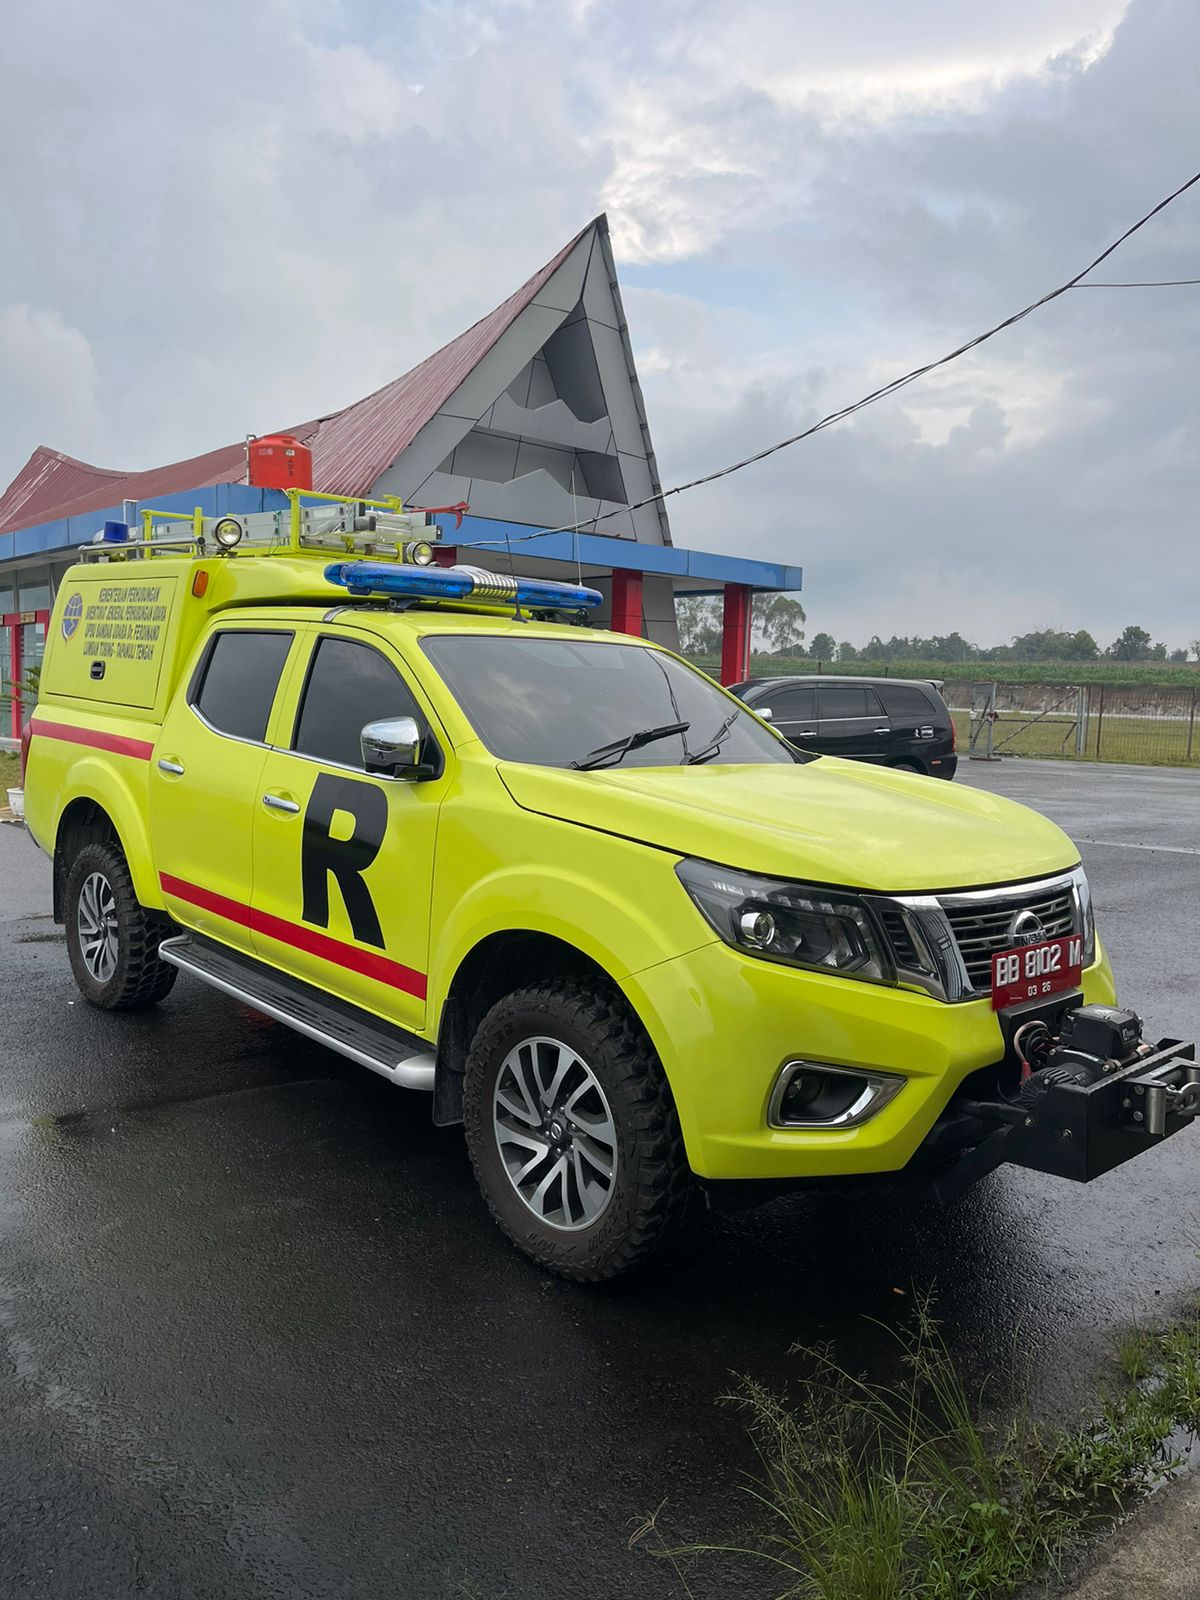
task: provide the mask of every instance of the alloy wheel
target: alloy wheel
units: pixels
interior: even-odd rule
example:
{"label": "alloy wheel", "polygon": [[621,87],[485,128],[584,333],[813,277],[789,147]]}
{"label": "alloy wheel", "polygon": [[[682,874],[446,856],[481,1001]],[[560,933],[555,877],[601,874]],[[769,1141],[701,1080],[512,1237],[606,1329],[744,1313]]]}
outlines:
{"label": "alloy wheel", "polygon": [[85,879],[80,891],[77,913],[77,926],[82,956],[89,975],[98,983],[105,984],[111,979],[116,968],[119,952],[119,933],[116,900],[107,878],[102,873],[94,872]]}
{"label": "alloy wheel", "polygon": [[493,1129],[508,1180],[526,1207],[543,1224],[562,1231],[577,1231],[596,1222],[612,1199],[617,1169],[617,1134],[610,1106],[596,1075],[578,1053],[561,1041],[541,1036],[526,1039],[511,1049],[502,1062],[493,1093]]}

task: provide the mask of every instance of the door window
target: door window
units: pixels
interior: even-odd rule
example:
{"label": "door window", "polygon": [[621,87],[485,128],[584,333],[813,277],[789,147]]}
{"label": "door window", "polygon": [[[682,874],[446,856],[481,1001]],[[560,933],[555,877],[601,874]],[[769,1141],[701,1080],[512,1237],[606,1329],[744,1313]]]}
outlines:
{"label": "door window", "polygon": [[799,723],[812,724],[816,717],[815,701],[816,693],[814,686],[791,686],[770,690],[761,697],[758,704],[771,709],[773,723]]}
{"label": "door window", "polygon": [[215,731],[252,742],[264,742],[271,709],[293,637],[290,633],[238,630],[217,633],[212,639],[193,684],[190,703]]}
{"label": "door window", "polygon": [[820,687],[820,713],[822,720],[845,719],[864,719],[870,717],[879,717],[883,715],[879,701],[870,689],[864,687],[831,685]]}
{"label": "door window", "polygon": [[362,769],[360,730],[371,721],[408,716],[414,718],[424,735],[427,724],[413,696],[396,669],[374,647],[341,638],[322,637],[314,651],[297,718],[293,751],[333,764]]}

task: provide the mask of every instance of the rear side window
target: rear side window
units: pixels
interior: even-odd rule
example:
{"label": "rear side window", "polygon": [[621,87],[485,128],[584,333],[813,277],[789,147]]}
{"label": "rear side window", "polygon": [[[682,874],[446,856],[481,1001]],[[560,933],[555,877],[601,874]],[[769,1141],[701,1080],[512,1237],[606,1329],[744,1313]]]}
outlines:
{"label": "rear side window", "polygon": [[394,667],[372,646],[333,637],[324,637],[317,643],[300,707],[292,749],[326,762],[358,768],[362,766],[360,730],[371,721],[411,716],[425,733],[425,720],[408,688]]}
{"label": "rear side window", "polygon": [[933,692],[927,694],[921,689],[911,685],[885,684],[879,686],[878,691],[889,714],[898,720],[916,722],[927,721],[932,717],[945,721],[944,709]]}
{"label": "rear side window", "polygon": [[877,717],[882,714],[882,708],[873,691],[865,687],[829,685],[821,687],[819,693],[820,715],[822,719],[847,719]]}
{"label": "rear side window", "polygon": [[293,636],[289,633],[234,630],[218,633],[212,640],[191,695],[191,704],[214,729],[225,734],[254,742],[264,742],[270,712]]}
{"label": "rear side window", "polygon": [[756,707],[769,707],[774,722],[810,722],[816,719],[816,692],[813,686],[787,686],[765,692],[758,699]]}

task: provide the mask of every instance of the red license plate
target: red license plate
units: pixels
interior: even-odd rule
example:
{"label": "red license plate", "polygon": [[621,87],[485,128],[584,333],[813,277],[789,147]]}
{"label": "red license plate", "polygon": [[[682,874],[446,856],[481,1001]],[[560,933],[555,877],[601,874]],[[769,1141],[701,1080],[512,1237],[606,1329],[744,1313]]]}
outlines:
{"label": "red license plate", "polygon": [[992,957],[992,1005],[995,1010],[1041,999],[1080,986],[1083,966],[1083,940],[1081,935],[1068,935],[1005,951]]}

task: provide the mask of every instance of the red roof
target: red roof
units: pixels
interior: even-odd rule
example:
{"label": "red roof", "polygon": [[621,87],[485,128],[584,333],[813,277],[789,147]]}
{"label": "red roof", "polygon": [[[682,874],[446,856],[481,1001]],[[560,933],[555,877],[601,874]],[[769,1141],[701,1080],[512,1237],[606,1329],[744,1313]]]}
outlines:
{"label": "red roof", "polygon": [[[327,493],[365,494],[417,435],[534,298],[590,228],[607,226],[603,215],[574,237],[518,290],[485,317],[403,376],[343,410],[307,423],[278,430],[296,436],[314,451],[314,484]],[[244,441],[193,458],[136,473],[99,468],[39,445],[0,499],[0,534],[118,505],[123,499],[146,500],[228,482],[244,482],[247,473]]]}

